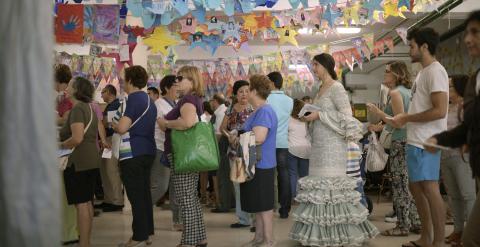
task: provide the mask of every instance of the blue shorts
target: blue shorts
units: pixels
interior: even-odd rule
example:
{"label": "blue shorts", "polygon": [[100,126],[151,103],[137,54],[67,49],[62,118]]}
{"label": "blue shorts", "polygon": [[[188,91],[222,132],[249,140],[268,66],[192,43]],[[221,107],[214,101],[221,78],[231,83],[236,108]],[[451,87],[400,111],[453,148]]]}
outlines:
{"label": "blue shorts", "polygon": [[440,174],[440,166],[441,152],[431,153],[425,150],[409,144],[406,147],[406,156],[408,172],[409,180],[410,182],[431,181],[438,181]]}

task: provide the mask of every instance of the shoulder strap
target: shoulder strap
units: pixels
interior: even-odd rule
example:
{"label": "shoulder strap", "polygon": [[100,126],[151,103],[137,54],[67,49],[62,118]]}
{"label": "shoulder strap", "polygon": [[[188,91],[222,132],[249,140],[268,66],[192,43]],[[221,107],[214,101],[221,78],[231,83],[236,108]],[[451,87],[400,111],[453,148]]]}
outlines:
{"label": "shoulder strap", "polygon": [[133,122],[129,129],[130,129],[145,115],[149,109],[150,105],[150,99],[148,95],[149,94],[146,94],[147,98],[147,107],[146,109],[138,119]]}
{"label": "shoulder strap", "polygon": [[90,120],[87,125],[85,129],[84,130],[84,134],[86,133],[90,126],[93,120],[93,110],[90,104],[87,105],[89,105],[90,113]]}

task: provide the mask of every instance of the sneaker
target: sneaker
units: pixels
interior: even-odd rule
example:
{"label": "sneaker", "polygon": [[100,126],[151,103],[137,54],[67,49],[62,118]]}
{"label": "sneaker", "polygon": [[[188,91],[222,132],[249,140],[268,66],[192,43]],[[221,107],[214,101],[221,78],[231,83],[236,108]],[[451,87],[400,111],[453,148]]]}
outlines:
{"label": "sneaker", "polygon": [[397,217],[395,211],[391,211],[385,215],[385,222],[390,223],[396,223],[397,221]]}

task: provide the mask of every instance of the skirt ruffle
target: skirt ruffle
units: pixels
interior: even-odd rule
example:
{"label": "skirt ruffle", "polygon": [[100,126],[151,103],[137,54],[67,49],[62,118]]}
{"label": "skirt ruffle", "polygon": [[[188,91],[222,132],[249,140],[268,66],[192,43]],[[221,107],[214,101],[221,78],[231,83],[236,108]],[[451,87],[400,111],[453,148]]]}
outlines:
{"label": "skirt ruffle", "polygon": [[315,246],[327,246],[360,245],[368,239],[373,238],[379,233],[375,226],[368,221],[368,211],[360,202],[360,193],[354,190],[357,185],[356,179],[348,177],[311,177],[307,176],[299,180],[299,192],[296,199],[301,204],[292,212],[295,222],[290,233],[290,238],[294,240],[298,241],[304,245]]}

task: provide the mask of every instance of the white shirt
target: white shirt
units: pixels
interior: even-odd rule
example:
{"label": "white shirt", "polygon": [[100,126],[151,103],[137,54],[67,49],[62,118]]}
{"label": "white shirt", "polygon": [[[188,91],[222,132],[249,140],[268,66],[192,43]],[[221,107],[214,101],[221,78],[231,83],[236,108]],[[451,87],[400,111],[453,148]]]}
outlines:
{"label": "white shirt", "polygon": [[221,134],[220,129],[222,123],[225,116],[225,115],[227,108],[225,105],[226,104],[221,104],[214,112],[215,117],[216,115],[214,127],[216,135],[217,134]]}
{"label": "white shirt", "polygon": [[201,120],[202,122],[206,122],[206,123],[210,122],[212,116],[210,115],[208,115],[205,113],[201,115]]}
{"label": "white shirt", "polygon": [[[414,114],[426,111],[433,107],[431,100],[431,94],[435,92],[446,92],[448,98],[449,86],[448,75],[444,67],[437,61],[436,61],[419,71],[412,89],[412,100],[410,104],[408,114]],[[447,130],[447,115],[444,118],[428,122],[411,122],[407,124],[407,143],[423,149],[422,143],[432,136],[441,132]]]}
{"label": "white shirt", "polygon": [[290,117],[289,121],[288,130],[288,151],[295,156],[304,159],[309,159],[310,155],[311,145],[307,132],[307,127],[306,123],[300,121],[294,118]]}
{"label": "white shirt", "polygon": [[476,86],[475,95],[477,95],[480,90],[480,73],[478,73],[476,79]]}
{"label": "white shirt", "polygon": [[[164,116],[168,114],[173,108],[164,98],[160,98],[155,101],[155,105],[157,109],[157,119],[164,118]],[[157,122],[156,124],[155,122],[155,136],[156,148],[159,150],[164,151],[165,133],[165,132],[160,129]]]}

